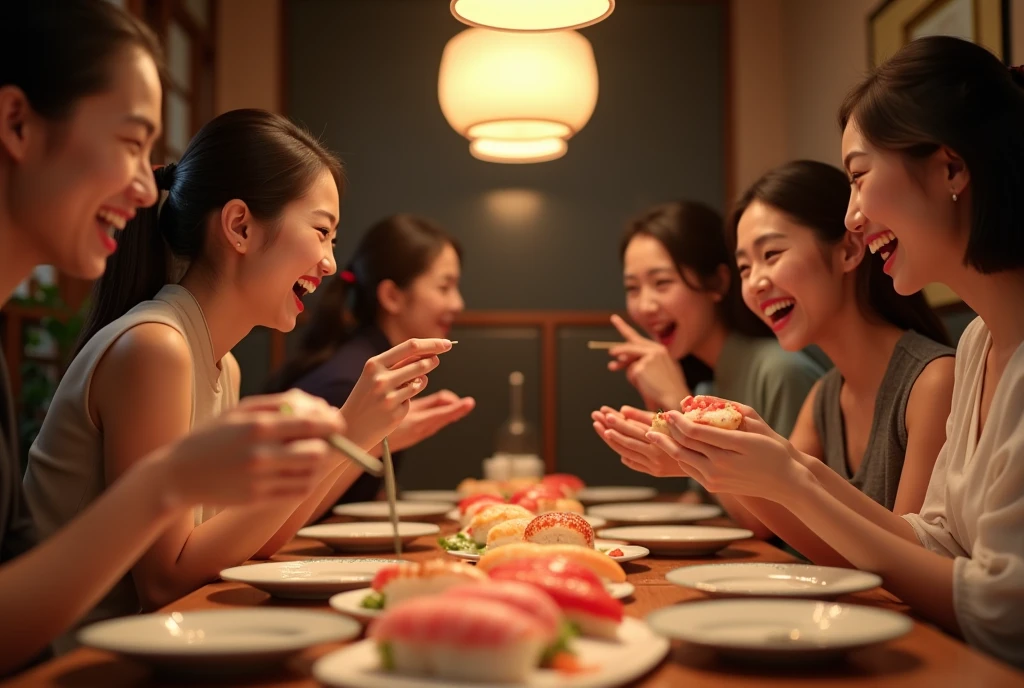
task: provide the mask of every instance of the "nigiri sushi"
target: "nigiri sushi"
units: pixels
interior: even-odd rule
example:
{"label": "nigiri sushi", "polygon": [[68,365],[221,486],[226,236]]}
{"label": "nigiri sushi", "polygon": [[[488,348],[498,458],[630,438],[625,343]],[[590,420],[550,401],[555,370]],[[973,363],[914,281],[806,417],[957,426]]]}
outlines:
{"label": "nigiri sushi", "polygon": [[467,526],[475,515],[487,507],[506,503],[504,499],[493,495],[478,495],[463,500],[464,508],[460,502],[460,512],[461,516],[460,521],[463,527]]}
{"label": "nigiri sushi", "polygon": [[446,681],[464,681],[522,683],[538,665],[546,647],[556,640],[557,634],[535,616],[515,606],[491,599],[474,599],[471,604],[460,604],[452,597],[444,595],[411,600],[386,613],[371,624],[367,635],[378,645],[385,669],[408,675],[431,677]]}
{"label": "nigiri sushi", "polygon": [[562,611],[547,593],[530,584],[512,580],[504,580],[496,582],[492,581],[485,584],[460,585],[449,589],[442,595],[463,600],[463,604],[471,605],[473,600],[493,600],[515,607],[533,616],[551,633],[558,633],[563,619]]}
{"label": "nigiri sushi", "polygon": [[620,564],[599,550],[573,545],[542,545],[534,543],[525,542],[510,544],[487,552],[481,556],[476,568],[485,572],[503,562],[524,558],[549,558],[555,556],[562,556],[589,569],[601,578],[614,582],[625,582],[626,575]]}
{"label": "nigiri sushi", "polygon": [[468,583],[476,583],[487,580],[486,573],[468,564],[435,559],[422,562],[405,562],[381,568],[376,574],[372,583],[372,589],[383,597],[383,606],[390,609],[411,598],[441,593],[451,587]]}
{"label": "nigiri sushi", "polygon": [[500,484],[504,493],[510,495],[514,493],[538,484],[539,482],[536,477],[515,477],[504,481]]}
{"label": "nigiri sushi", "polygon": [[535,513],[540,513],[538,509],[538,503],[543,500],[550,501],[554,501],[564,496],[557,488],[551,486],[539,485],[535,485],[517,492],[509,499],[509,503],[520,505]]}
{"label": "nigiri sushi", "polygon": [[476,513],[466,528],[467,534],[476,544],[481,546],[486,544],[488,534],[491,528],[498,524],[509,520],[521,518],[533,518],[534,514],[521,506],[505,504],[498,504],[489,506]]}
{"label": "nigiri sushi", "polygon": [[560,557],[509,560],[490,569],[489,574],[492,581],[514,580],[536,586],[549,595],[562,610],[570,621],[577,625],[583,635],[613,639],[617,637],[618,629],[623,617],[623,605],[609,595],[601,580],[588,569]]}
{"label": "nigiri sushi", "polygon": [[502,522],[492,527],[487,536],[487,548],[491,549],[518,542],[524,541],[524,534],[528,525],[531,523],[532,519],[524,518],[519,518]]}
{"label": "nigiri sushi", "polygon": [[578,477],[574,475],[561,473],[545,475],[541,480],[541,484],[554,487],[562,492],[562,496],[569,498],[573,497],[585,487],[585,483]]}
{"label": "nigiri sushi", "polygon": [[466,497],[478,494],[491,494],[499,497],[503,497],[503,493],[501,487],[497,481],[491,480],[479,480],[475,478],[466,478],[460,482],[456,489],[457,494],[462,497]]}
{"label": "nigiri sushi", "polygon": [[595,536],[592,526],[580,515],[573,513],[550,512],[537,516],[528,525],[524,533],[523,539],[528,542],[547,545],[554,544],[567,544],[593,548]]}

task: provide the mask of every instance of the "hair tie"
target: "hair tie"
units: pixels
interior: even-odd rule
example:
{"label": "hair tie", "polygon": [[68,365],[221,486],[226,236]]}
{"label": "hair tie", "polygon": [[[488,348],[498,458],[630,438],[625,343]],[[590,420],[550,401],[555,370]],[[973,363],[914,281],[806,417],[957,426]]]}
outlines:
{"label": "hair tie", "polygon": [[355,284],[356,280],[355,274],[350,270],[344,270],[339,273],[339,278],[343,281],[348,284]]}
{"label": "hair tie", "polygon": [[176,177],[177,164],[173,162],[166,165],[154,168],[154,177],[158,191],[167,191],[171,189]]}

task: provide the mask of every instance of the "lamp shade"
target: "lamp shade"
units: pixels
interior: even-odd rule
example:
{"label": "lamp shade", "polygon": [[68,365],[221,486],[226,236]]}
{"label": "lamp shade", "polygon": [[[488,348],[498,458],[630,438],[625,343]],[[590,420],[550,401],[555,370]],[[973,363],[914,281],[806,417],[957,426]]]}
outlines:
{"label": "lamp shade", "polygon": [[550,31],[581,28],[602,21],[614,11],[616,0],[452,0],[450,6],[452,14],[459,20],[471,26],[509,31]]}
{"label": "lamp shade", "polygon": [[438,84],[438,97],[444,117],[456,131],[472,141],[471,152],[477,157],[493,161],[530,162],[553,159],[565,154],[565,141],[583,128],[593,114],[598,94],[598,78],[596,62],[589,41],[577,32],[523,33],[499,32],[475,28],[460,32],[446,44],[441,60]]}

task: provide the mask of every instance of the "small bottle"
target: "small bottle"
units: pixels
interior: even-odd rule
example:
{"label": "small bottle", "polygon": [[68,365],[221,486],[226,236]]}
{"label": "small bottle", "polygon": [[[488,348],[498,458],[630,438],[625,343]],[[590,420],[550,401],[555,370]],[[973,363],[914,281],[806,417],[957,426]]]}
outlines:
{"label": "small bottle", "polygon": [[532,425],[526,421],[523,411],[523,392],[524,376],[522,372],[517,371],[510,374],[509,378],[510,392],[510,413],[508,418],[497,430],[495,456],[507,455],[512,456],[539,456],[539,449],[536,431]]}

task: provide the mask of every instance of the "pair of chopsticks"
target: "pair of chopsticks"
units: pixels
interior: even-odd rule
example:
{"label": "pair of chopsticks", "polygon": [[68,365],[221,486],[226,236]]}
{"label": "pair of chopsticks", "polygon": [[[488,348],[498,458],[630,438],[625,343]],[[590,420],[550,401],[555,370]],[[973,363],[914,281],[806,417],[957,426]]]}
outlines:
{"label": "pair of chopsticks", "polygon": [[[380,477],[384,472],[384,466],[381,460],[369,454],[346,437],[338,433],[333,433],[325,438],[328,444],[364,468],[367,472],[376,477]],[[289,404],[283,404],[280,408],[281,413],[287,415],[293,415],[294,411]]]}

